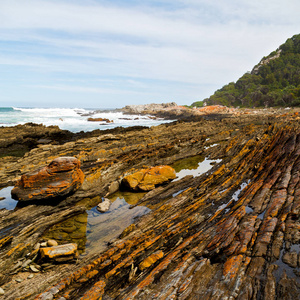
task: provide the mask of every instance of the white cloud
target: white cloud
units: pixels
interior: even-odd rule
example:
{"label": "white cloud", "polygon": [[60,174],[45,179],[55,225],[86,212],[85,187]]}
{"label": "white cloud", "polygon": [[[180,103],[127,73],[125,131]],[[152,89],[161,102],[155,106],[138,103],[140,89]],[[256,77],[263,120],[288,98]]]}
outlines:
{"label": "white cloud", "polygon": [[[15,68],[17,73],[21,67],[25,78],[32,76],[31,82],[40,79],[38,74],[43,74],[42,78],[45,82],[38,83],[37,86],[59,87],[56,77],[66,82],[72,77],[74,81],[100,79],[114,82],[116,91],[130,89],[133,94],[138,88],[150,96],[155,86],[164,95],[172,95],[175,85],[177,94],[203,98],[230,81],[236,80],[245,72],[251,69],[261,58],[274,50],[289,37],[297,33],[300,23],[298,16],[300,5],[296,0],[279,1],[253,0],[210,1],[206,0],[169,0],[158,6],[149,1],[129,6],[128,4],[117,5],[115,1],[93,1],[15,0],[0,0],[0,65]],[[100,91],[98,86],[94,85],[80,91]],[[121,87],[117,78],[124,78]],[[182,96],[182,101],[190,102]],[[76,88],[69,90],[75,92]]]}

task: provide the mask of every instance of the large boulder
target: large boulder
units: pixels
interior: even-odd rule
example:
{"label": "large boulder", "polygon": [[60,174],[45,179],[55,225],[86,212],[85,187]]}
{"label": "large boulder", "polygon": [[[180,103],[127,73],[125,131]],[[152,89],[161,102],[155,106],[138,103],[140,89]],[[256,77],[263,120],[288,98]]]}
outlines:
{"label": "large boulder", "polygon": [[24,201],[46,199],[64,196],[78,189],[84,181],[84,175],[80,167],[80,161],[74,157],[58,157],[52,161],[49,165],[31,172],[24,174],[14,187],[11,192],[13,199]]}
{"label": "large boulder", "polygon": [[176,173],[174,169],[169,166],[155,166],[157,167],[146,168],[134,173],[130,175],[125,176],[122,180],[122,185],[134,191],[149,191],[155,188],[155,186],[160,185],[169,181],[176,178]]}

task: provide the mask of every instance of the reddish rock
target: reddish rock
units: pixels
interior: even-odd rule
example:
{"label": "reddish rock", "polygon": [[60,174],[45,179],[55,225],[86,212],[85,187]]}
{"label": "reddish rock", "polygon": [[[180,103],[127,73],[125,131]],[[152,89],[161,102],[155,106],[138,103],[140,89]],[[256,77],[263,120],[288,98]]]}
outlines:
{"label": "reddish rock", "polygon": [[231,109],[225,106],[219,105],[210,105],[212,106],[208,106],[197,108],[197,111],[203,113],[207,114],[218,113],[226,113],[235,111],[235,109]]}
{"label": "reddish rock", "polygon": [[113,123],[113,121],[106,118],[89,118],[86,120],[94,122],[100,122]]}
{"label": "reddish rock", "polygon": [[273,218],[267,217],[262,224],[256,240],[256,244],[254,248],[254,255],[257,256],[263,256],[266,254],[268,246],[271,241],[272,236],[274,231],[277,224],[278,219],[277,218]]}
{"label": "reddish rock", "polygon": [[148,191],[154,189],[156,185],[162,184],[176,178],[176,173],[174,169],[169,166],[155,166],[157,167],[146,168],[127,176],[122,179],[122,184],[132,190],[139,191],[137,190]]}
{"label": "reddish rock", "polygon": [[80,161],[73,157],[58,157],[52,161],[49,165],[32,172],[23,175],[11,192],[13,198],[20,201],[39,200],[52,198],[60,196],[64,196],[78,189],[84,181],[84,175],[80,168]]}

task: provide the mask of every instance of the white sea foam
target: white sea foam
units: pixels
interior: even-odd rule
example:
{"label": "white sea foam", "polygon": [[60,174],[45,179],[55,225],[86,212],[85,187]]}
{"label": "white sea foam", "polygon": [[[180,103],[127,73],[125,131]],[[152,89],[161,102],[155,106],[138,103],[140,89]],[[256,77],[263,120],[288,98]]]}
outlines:
{"label": "white sea foam", "polygon": [[[140,125],[141,126],[153,126],[170,121],[159,119],[153,120],[151,116],[125,115],[121,112],[117,111],[102,111],[90,109],[74,108],[20,108],[14,107],[12,108],[0,108],[0,126],[14,126],[20,124],[24,124],[29,122],[46,125],[47,126],[56,125],[63,129],[69,130],[74,132],[85,131],[90,131],[96,129],[110,129],[119,126],[124,127]],[[111,123],[96,121],[88,121],[88,117],[108,119],[112,121]]]}

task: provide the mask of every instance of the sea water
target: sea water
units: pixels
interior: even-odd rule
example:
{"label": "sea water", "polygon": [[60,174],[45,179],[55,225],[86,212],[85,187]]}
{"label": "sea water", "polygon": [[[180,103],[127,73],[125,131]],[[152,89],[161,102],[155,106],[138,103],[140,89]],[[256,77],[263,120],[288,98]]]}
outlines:
{"label": "sea water", "polygon": [[[42,124],[48,126],[53,125],[57,125],[60,129],[67,130],[74,132],[85,131],[91,131],[97,129],[110,129],[115,127],[144,126],[148,127],[157,125],[171,121],[158,118],[156,119],[149,115],[133,115],[124,114],[117,110],[86,109],[80,108],[27,108],[5,107],[0,107],[0,126],[13,126],[30,122],[38,124]],[[111,120],[111,123],[95,121],[88,121],[88,118],[101,118]]]}

